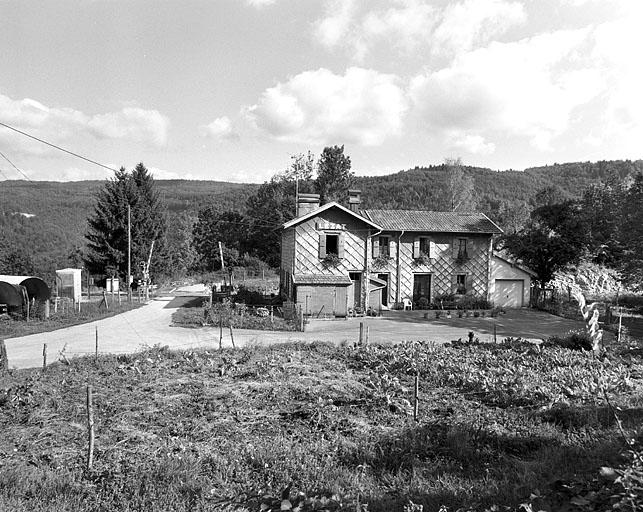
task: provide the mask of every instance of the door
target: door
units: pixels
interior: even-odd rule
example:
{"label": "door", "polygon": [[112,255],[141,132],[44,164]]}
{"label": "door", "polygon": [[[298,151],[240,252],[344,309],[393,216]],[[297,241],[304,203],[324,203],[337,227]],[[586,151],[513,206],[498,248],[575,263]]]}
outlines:
{"label": "door", "polygon": [[388,307],[389,287],[389,273],[381,273],[377,275],[378,279],[382,280],[382,281],[386,282],[386,286],[381,290],[381,305],[387,307]]}
{"label": "door", "polygon": [[510,308],[518,308],[523,306],[524,280],[506,280],[496,279],[492,300],[497,307]]}
{"label": "door", "polygon": [[418,302],[421,298],[426,298],[427,301],[430,302],[431,274],[414,274],[413,291],[413,301],[414,303]]}
{"label": "door", "polygon": [[352,272],[348,274],[352,284],[348,287],[348,306],[353,309],[361,306],[361,296],[362,292],[361,288],[361,282],[362,274],[358,272]]}

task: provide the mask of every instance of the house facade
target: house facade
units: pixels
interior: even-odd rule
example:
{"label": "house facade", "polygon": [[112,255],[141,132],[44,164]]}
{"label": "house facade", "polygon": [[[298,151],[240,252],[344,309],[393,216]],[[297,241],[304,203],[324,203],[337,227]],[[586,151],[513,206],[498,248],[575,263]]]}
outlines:
{"label": "house facade", "polygon": [[348,208],[333,202],[320,206],[318,195],[302,194],[299,199],[297,217],[285,224],[282,234],[281,265],[281,291],[285,298],[296,303],[306,314],[345,316],[351,312],[392,308],[404,302],[430,303],[437,297],[449,294],[469,295],[489,300],[491,291],[492,237],[502,231],[485,214],[477,213],[360,209],[359,191],[351,191]]}

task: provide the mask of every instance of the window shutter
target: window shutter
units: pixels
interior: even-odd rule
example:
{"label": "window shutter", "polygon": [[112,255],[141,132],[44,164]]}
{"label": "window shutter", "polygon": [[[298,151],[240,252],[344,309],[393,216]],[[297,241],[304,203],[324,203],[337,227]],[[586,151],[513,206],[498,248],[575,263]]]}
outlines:
{"label": "window shutter", "polygon": [[324,232],[320,232],[322,233],[319,233],[319,258],[322,259],[326,257],[326,235]]}
{"label": "window shutter", "polygon": [[471,274],[467,274],[465,278],[465,282],[466,292],[468,294],[472,294],[473,292],[473,287],[472,289],[473,283],[473,277]]}
{"label": "window shutter", "polygon": [[344,233],[340,233],[338,237],[338,257],[341,259],[345,258],[344,257],[345,249],[344,251],[345,245],[345,240]]}
{"label": "window shutter", "polygon": [[436,258],[436,245],[434,240],[433,239],[429,239],[428,247],[429,253],[429,255],[428,253],[429,258]]}
{"label": "window shutter", "polygon": [[420,237],[416,237],[414,238],[413,247],[413,258],[418,258],[420,255]]}
{"label": "window shutter", "polygon": [[377,237],[373,237],[372,240],[372,255],[374,258],[379,256],[379,238]]}
{"label": "window shutter", "polygon": [[454,237],[452,241],[452,254],[454,259],[458,257],[459,245],[459,239],[456,237]]}
{"label": "window shutter", "polygon": [[454,273],[452,276],[452,281],[451,279],[452,285],[451,287],[452,293],[457,293],[457,274]]}

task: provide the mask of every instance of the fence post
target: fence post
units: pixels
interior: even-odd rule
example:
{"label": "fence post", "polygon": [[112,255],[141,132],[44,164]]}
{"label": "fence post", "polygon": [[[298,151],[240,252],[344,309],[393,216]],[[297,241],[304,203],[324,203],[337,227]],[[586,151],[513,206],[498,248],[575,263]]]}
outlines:
{"label": "fence post", "polygon": [[370,326],[368,325],[366,325],[365,330],[365,345],[368,345],[369,343],[369,330]]}
{"label": "fence post", "polygon": [[234,338],[233,331],[232,322],[230,321],[229,329],[231,338],[231,340],[233,348],[236,348]]}
{"label": "fence post", "polygon": [[619,323],[617,335],[617,342],[620,343],[621,341],[622,321],[622,307],[619,307]]}
{"label": "fence post", "polygon": [[87,397],[86,401],[87,411],[88,433],[88,441],[87,464],[87,471],[91,471],[93,464],[94,438],[94,428],[93,405],[93,393],[92,386],[88,384],[87,389]]}
{"label": "fence post", "polygon": [[219,350],[223,349],[222,348],[222,339],[223,335],[222,320],[222,312],[220,312],[219,315],[219,328],[220,332],[219,343]]}
{"label": "fence post", "polygon": [[418,422],[419,404],[419,373],[417,373],[415,377],[414,390],[414,420]]}
{"label": "fence post", "polygon": [[9,366],[8,363],[8,357],[4,340],[0,339],[0,374],[4,372],[8,371]]}
{"label": "fence post", "polygon": [[43,359],[43,364],[42,368],[44,372],[46,370],[47,362],[47,343],[43,344],[43,353],[42,351]]}
{"label": "fence post", "polygon": [[362,345],[364,340],[364,322],[360,322],[359,339],[359,344]]}
{"label": "fence post", "polygon": [[494,344],[497,343],[497,326],[495,321],[494,324],[494,329],[493,334]]}
{"label": "fence post", "polygon": [[99,343],[98,328],[96,325],[95,332],[95,361],[99,360],[98,359],[99,349]]}

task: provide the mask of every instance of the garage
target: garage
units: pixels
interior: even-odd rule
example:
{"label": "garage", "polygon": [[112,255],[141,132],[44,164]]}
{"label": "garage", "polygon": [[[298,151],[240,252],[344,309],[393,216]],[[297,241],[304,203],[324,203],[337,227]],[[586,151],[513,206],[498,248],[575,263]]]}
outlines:
{"label": "garage", "polygon": [[511,280],[495,279],[494,295],[491,299],[495,306],[505,308],[517,308],[522,307],[523,296],[524,292],[524,281],[520,280]]}
{"label": "garage", "polygon": [[531,283],[533,272],[526,268],[510,260],[507,256],[494,253],[491,262],[490,300],[495,306],[505,308],[517,308],[529,306],[530,301],[530,295]]}

